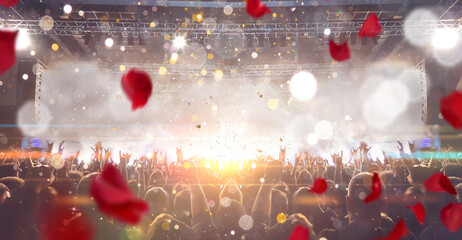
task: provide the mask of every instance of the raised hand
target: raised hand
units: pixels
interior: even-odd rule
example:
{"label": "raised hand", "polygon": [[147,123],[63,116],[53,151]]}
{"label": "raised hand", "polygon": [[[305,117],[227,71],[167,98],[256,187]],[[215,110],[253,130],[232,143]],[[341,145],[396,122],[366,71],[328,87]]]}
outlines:
{"label": "raised hand", "polygon": [[397,141],[398,145],[397,147],[400,152],[404,152],[404,148],[402,143],[400,142],[402,141]]}
{"label": "raised hand", "polygon": [[411,141],[413,142],[408,142],[409,146],[410,152],[413,153],[415,149],[415,141]]}
{"label": "raised hand", "polygon": [[54,141],[47,141],[47,152],[50,153],[51,153],[54,145]]}
{"label": "raised hand", "polygon": [[285,162],[286,156],[286,147],[282,148],[282,147],[280,148],[279,159],[280,161]]}
{"label": "raised hand", "polygon": [[119,165],[124,166],[124,167],[127,166],[128,162],[131,157],[131,154],[125,153],[121,153],[123,152],[119,151],[119,157],[120,161]]}
{"label": "raised hand", "polygon": [[176,147],[177,161],[178,162],[182,162],[183,160],[183,156],[182,149],[183,148],[179,147],[180,148]]}
{"label": "raised hand", "polygon": [[59,145],[59,149],[58,153],[62,154],[64,149],[64,141],[62,141]]}

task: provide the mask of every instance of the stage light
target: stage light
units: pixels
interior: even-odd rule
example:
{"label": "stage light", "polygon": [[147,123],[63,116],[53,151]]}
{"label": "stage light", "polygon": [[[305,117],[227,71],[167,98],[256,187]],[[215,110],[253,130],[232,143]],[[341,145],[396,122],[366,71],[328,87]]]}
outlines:
{"label": "stage light", "polygon": [[177,49],[181,49],[185,47],[186,45],[186,41],[184,36],[177,36],[173,41],[173,47],[175,47]]}
{"label": "stage light", "polygon": [[63,11],[67,14],[70,14],[72,11],[72,6],[68,4],[67,4],[63,7]]}
{"label": "stage light", "polygon": [[81,10],[78,12],[79,16],[83,17],[84,16],[84,12],[85,11]]}
{"label": "stage light", "polygon": [[310,133],[309,135],[308,133],[307,140],[308,144],[310,145],[314,145],[318,143],[318,138],[316,134],[312,133]]}
{"label": "stage light", "polygon": [[326,28],[324,31],[324,35],[328,36],[332,33],[331,32],[330,28]]}
{"label": "stage light", "polygon": [[299,100],[304,101],[306,101],[312,98],[315,94],[317,90],[317,82],[315,78],[311,73],[307,72],[299,72],[294,75],[291,80],[289,84],[290,86],[290,91],[293,96]]}
{"label": "stage light", "polygon": [[30,46],[31,41],[29,35],[25,29],[20,29],[16,40],[16,45],[15,43],[16,50],[23,50]]}
{"label": "stage light", "polygon": [[435,49],[442,50],[448,50],[454,48],[460,40],[460,35],[455,29],[449,28],[443,28],[436,30],[432,38],[432,44]]}
{"label": "stage light", "polygon": [[29,77],[28,74],[23,74],[22,76],[23,80],[28,80]]}
{"label": "stage light", "polygon": [[173,54],[172,52],[171,58],[173,61],[177,61],[178,57],[178,55],[175,51]]}
{"label": "stage light", "polygon": [[324,120],[320,121],[315,125],[315,130],[316,136],[320,139],[326,140],[332,137],[333,132],[333,128],[332,124],[328,121]]}
{"label": "stage light", "polygon": [[108,48],[112,48],[112,47],[114,44],[114,40],[112,38],[108,37],[109,38],[106,38],[105,42],[105,46]]}

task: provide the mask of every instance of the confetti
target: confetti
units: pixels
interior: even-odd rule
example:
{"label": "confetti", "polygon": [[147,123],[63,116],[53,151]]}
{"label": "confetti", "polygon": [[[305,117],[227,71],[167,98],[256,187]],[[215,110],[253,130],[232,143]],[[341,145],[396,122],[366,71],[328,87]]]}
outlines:
{"label": "confetti", "polygon": [[90,187],[90,194],[95,200],[100,211],[107,215],[115,218],[128,224],[137,224],[141,219],[144,214],[148,212],[149,208],[146,202],[136,198],[132,193],[126,183],[123,177],[117,168],[111,164],[108,164],[103,171],[101,175],[92,180]]}
{"label": "confetti", "polygon": [[396,225],[391,233],[386,237],[377,239],[378,240],[399,240],[403,237],[405,237],[409,235],[409,231],[404,220],[400,219]]}
{"label": "confetti", "polygon": [[18,34],[18,31],[0,31],[0,52],[2,53],[2,57],[0,59],[0,75],[7,71],[9,69],[14,65],[16,59],[15,48],[15,44],[16,38]]}
{"label": "confetti", "polygon": [[358,34],[359,37],[366,37],[371,38],[375,37],[381,33],[382,31],[382,27],[376,14],[374,13],[373,13],[369,15],[369,16],[364,22]]}
{"label": "confetti", "polygon": [[446,227],[446,228],[452,232],[456,232],[462,225],[462,204],[458,203],[451,203],[444,207],[441,211],[441,216],[440,214],[441,221]]}
{"label": "confetti", "polygon": [[247,13],[253,17],[257,18],[261,17],[265,14],[267,14],[271,13],[271,9],[270,9],[264,4],[259,0],[248,0],[246,3],[246,7]]}
{"label": "confetti", "polygon": [[372,193],[365,198],[365,202],[366,204],[376,200],[379,199],[382,192],[381,183],[378,173],[374,172],[374,174],[372,178],[372,185],[371,187]]}
{"label": "confetti", "polygon": [[337,61],[344,61],[350,58],[350,50],[347,42],[345,42],[341,44],[336,44],[331,38],[329,41],[329,50],[332,58]]}
{"label": "confetti", "polygon": [[426,215],[425,209],[421,203],[418,203],[413,206],[407,206],[407,208],[412,210],[414,213],[417,219],[421,225],[424,225],[424,223]]}
{"label": "confetti", "polygon": [[325,192],[327,190],[328,186],[326,180],[322,178],[317,178],[314,183],[310,190],[310,192],[316,193],[317,194],[321,194]]}
{"label": "confetti", "polygon": [[441,113],[444,118],[449,123],[456,129],[461,129],[462,127],[462,92],[456,90],[449,95],[441,99],[440,104]]}
{"label": "confetti", "polygon": [[308,228],[304,226],[300,225],[297,225],[293,230],[291,235],[290,236],[288,240],[309,240],[310,236],[310,233]]}
{"label": "confetti", "polygon": [[436,173],[429,177],[424,183],[424,185],[428,191],[441,192],[445,192],[449,193],[453,195],[457,195],[456,189],[453,186],[451,182],[447,176],[442,173]]}
{"label": "confetti", "polygon": [[146,105],[147,102],[152,93],[152,85],[151,80],[148,74],[142,71],[139,71],[135,69],[131,69],[131,70],[123,75],[122,80],[122,87],[125,93],[132,103],[132,111],[133,111]]}

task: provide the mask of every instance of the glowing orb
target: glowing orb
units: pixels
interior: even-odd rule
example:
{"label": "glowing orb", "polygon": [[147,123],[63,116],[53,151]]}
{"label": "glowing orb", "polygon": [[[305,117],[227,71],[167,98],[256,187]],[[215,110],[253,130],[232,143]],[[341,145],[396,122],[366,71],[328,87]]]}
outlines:
{"label": "glowing orb", "polygon": [[54,155],[51,159],[50,163],[53,167],[57,169],[61,169],[64,165],[64,161],[65,162],[63,157],[61,156],[63,155],[58,154],[56,155]]}
{"label": "glowing orb", "polygon": [[315,132],[318,138],[321,139],[325,140],[331,138],[331,137],[333,133],[333,128],[332,124],[329,121],[323,120],[317,123],[315,127]]}
{"label": "glowing orb", "polygon": [[315,94],[317,90],[317,82],[315,78],[311,73],[307,72],[299,72],[293,76],[289,84],[290,84],[290,91],[293,96],[299,100],[303,101],[307,101],[311,99]]}

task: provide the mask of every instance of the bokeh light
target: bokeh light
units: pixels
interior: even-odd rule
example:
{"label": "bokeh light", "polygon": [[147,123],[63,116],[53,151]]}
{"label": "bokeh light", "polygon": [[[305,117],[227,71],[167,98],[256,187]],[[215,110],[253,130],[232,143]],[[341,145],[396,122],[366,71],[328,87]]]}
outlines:
{"label": "bokeh light", "polygon": [[317,137],[320,139],[326,140],[332,137],[333,133],[333,128],[332,123],[326,120],[320,120],[316,125],[314,130]]}
{"label": "bokeh light", "polygon": [[310,100],[315,94],[317,90],[317,82],[315,78],[311,73],[307,72],[299,72],[294,75],[291,80],[289,84],[290,86],[290,91],[293,96],[299,100],[304,101]]}

